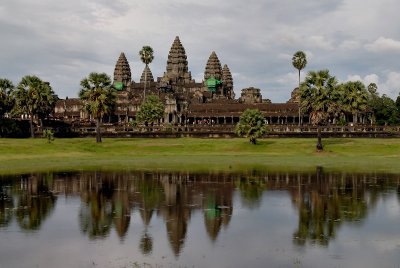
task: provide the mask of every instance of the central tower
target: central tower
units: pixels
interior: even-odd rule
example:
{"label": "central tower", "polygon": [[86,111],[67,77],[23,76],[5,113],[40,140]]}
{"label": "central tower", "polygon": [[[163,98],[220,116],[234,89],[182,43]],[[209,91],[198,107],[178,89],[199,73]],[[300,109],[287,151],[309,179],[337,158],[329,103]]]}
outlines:
{"label": "central tower", "polygon": [[169,52],[167,63],[166,71],[163,77],[163,81],[172,84],[187,84],[192,82],[191,74],[188,70],[188,65],[187,58],[184,47],[182,45],[178,36],[177,36],[174,41]]}

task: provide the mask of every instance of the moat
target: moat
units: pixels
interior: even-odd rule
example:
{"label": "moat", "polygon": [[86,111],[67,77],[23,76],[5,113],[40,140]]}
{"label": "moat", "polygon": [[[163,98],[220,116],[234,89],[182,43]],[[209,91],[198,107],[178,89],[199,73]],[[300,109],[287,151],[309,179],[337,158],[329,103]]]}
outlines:
{"label": "moat", "polygon": [[397,267],[400,260],[400,174],[329,173],[317,167],[313,173],[295,172],[262,172],[255,170],[241,173],[139,172],[81,172],[33,174],[0,177],[0,267],[173,267]]}

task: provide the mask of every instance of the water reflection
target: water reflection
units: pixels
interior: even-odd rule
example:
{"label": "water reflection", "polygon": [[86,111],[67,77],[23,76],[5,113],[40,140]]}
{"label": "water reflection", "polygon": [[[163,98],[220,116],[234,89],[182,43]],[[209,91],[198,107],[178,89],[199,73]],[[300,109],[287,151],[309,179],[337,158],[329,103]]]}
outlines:
{"label": "water reflection", "polygon": [[28,231],[38,230],[46,219],[51,213],[54,207],[56,200],[56,196],[54,196],[49,187],[52,185],[53,175],[51,174],[44,174],[39,175],[22,176],[16,185],[13,180],[0,179],[0,227],[5,227],[10,224],[13,217],[15,218],[21,229]]}
{"label": "water reflection", "polygon": [[57,196],[80,197],[80,206],[77,212],[78,220],[81,232],[91,240],[106,239],[113,229],[122,242],[126,238],[135,212],[140,216],[143,227],[137,246],[143,255],[152,255],[156,238],[150,227],[153,218],[162,219],[170,246],[175,256],[179,256],[185,245],[190,221],[193,215],[198,212],[202,215],[206,233],[212,243],[216,243],[222,229],[228,229],[234,214],[234,196],[237,191],[240,201],[240,207],[257,212],[263,204],[262,200],[265,194],[274,191],[285,192],[289,197],[298,214],[298,227],[292,231],[292,244],[303,247],[309,244],[328,246],[344,224],[359,225],[363,223],[369,212],[376,207],[378,200],[385,199],[388,192],[395,192],[400,203],[400,192],[399,175],[325,173],[322,168],[317,168],[313,174],[276,172],[271,173],[254,171],[244,174],[211,173],[207,174],[129,172],[123,173],[95,172],[45,174],[34,174],[0,178],[0,228],[7,228],[14,220],[22,231],[39,230],[51,214],[57,201]]}

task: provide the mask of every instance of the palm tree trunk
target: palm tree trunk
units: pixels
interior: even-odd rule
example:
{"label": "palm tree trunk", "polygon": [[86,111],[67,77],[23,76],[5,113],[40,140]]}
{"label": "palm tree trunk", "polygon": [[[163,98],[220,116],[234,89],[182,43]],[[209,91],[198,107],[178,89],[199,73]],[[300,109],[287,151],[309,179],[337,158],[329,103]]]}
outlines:
{"label": "palm tree trunk", "polygon": [[321,126],[318,126],[317,135],[317,143],[316,147],[317,151],[323,151],[322,139],[321,134]]}
{"label": "palm tree trunk", "polygon": [[96,141],[97,143],[101,143],[102,142],[101,138],[100,127],[100,118],[97,118],[96,121]]}
{"label": "palm tree trunk", "polygon": [[34,134],[33,120],[33,116],[34,115],[30,114],[30,121],[29,119],[30,126],[30,130],[31,138],[34,138],[35,137]]}
{"label": "palm tree trunk", "polygon": [[299,128],[301,125],[301,117],[300,102],[300,68],[299,71],[299,78],[298,91],[299,97],[298,95],[299,105],[298,111],[299,113]]}
{"label": "palm tree trunk", "polygon": [[144,87],[143,102],[145,101],[146,93],[147,76],[147,69],[148,65],[146,64],[145,68],[145,72]]}

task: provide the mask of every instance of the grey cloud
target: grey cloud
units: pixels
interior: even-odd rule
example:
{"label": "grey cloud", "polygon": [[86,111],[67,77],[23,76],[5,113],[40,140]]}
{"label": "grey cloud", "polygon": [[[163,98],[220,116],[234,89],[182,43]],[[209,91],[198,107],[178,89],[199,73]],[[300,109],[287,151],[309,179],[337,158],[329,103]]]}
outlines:
{"label": "grey cloud", "polygon": [[393,13],[400,4],[393,0],[383,0],[381,7],[373,0],[331,0],[327,1],[313,0],[300,2],[289,0],[245,1],[239,0],[205,1],[189,0],[118,1],[96,0],[83,1],[73,0],[65,1],[43,0],[32,1],[24,0],[15,0],[4,3],[0,9],[0,30],[4,38],[0,44],[0,49],[6,53],[0,54],[0,75],[16,80],[31,72],[39,73],[51,82],[60,96],[76,96],[79,89],[79,81],[91,71],[105,71],[111,75],[116,61],[121,51],[125,52],[131,65],[134,79],[139,79],[143,66],[137,55],[142,45],[151,45],[155,51],[155,59],[150,66],[155,76],[162,76],[170,47],[176,35],[179,35],[187,53],[190,70],[195,78],[201,79],[210,51],[215,51],[223,64],[228,64],[234,77],[236,95],[240,95],[240,89],[250,86],[261,88],[264,97],[277,102],[285,102],[296,85],[289,75],[295,71],[291,63],[291,55],[298,50],[308,51],[311,56],[305,71],[326,68],[343,81],[350,75],[366,76],[370,74],[377,74],[385,85],[396,87],[394,75],[388,77],[387,72],[400,73],[396,58],[390,50],[385,53],[377,53],[378,48],[390,48],[390,39],[395,48],[400,35],[395,26],[395,18],[385,15]]}

